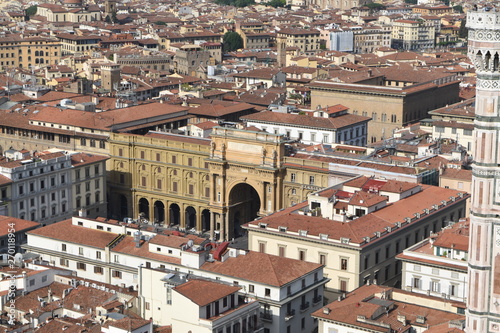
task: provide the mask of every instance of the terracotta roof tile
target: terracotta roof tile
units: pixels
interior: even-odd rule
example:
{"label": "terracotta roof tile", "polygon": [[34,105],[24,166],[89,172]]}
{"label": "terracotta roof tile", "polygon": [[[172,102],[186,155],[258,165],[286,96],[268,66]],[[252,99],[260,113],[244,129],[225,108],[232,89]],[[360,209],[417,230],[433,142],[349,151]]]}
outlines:
{"label": "terracotta roof tile", "polygon": [[101,230],[91,229],[81,226],[73,225],[71,219],[51,224],[41,228],[28,232],[28,235],[35,235],[58,240],[70,243],[79,244],[103,249],[114,239],[119,235],[117,234]]}
{"label": "terracotta roof tile", "polygon": [[258,252],[251,251],[244,255],[240,255],[237,257],[231,257],[222,262],[217,261],[204,263],[201,268],[203,270],[234,277],[246,280],[253,281],[273,286],[283,286],[293,281],[322,267],[322,265],[276,256]]}
{"label": "terracotta roof tile", "polygon": [[174,290],[192,301],[196,304],[200,306],[204,306],[216,301],[222,298],[237,292],[242,288],[239,287],[226,285],[218,282],[203,280],[191,280],[187,282],[175,287]]}

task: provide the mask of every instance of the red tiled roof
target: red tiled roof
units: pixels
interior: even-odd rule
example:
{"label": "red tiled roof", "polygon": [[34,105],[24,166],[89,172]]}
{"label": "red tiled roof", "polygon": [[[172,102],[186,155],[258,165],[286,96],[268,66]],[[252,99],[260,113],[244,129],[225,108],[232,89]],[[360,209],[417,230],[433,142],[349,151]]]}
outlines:
{"label": "red tiled roof", "polygon": [[5,236],[14,230],[14,233],[18,233],[22,232],[39,227],[41,225],[37,222],[35,222],[7,216],[0,215],[0,237]]}
{"label": "red tiled roof", "polygon": [[222,262],[218,261],[212,262],[205,262],[200,269],[212,272],[242,279],[261,283],[273,286],[283,286],[312,272],[322,267],[322,265],[313,263],[286,258],[258,252],[251,251],[243,255],[236,257],[231,257]]}
{"label": "red tiled roof", "polygon": [[114,239],[119,235],[117,234],[100,230],[86,228],[81,226],[73,225],[71,219],[59,222],[54,223],[38,229],[30,231],[26,234],[31,235],[35,235],[52,239],[56,239],[65,242],[90,246],[103,249]]}
{"label": "red tiled roof", "polygon": [[368,121],[372,118],[349,114],[342,115],[337,117],[329,118],[316,117],[305,115],[299,115],[269,111],[261,112],[241,117],[242,120],[270,123],[286,124],[309,127],[332,129],[338,129]]}
{"label": "red tiled roof", "polygon": [[231,286],[223,284],[216,282],[204,280],[190,280],[190,281],[175,287],[174,290],[192,301],[199,306],[204,306],[209,304],[234,293],[241,289],[240,287]]}

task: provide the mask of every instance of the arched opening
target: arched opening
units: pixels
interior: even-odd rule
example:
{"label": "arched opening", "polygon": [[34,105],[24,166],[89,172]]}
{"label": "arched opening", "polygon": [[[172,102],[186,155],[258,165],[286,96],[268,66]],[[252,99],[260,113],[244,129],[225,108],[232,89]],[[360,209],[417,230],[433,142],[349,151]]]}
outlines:
{"label": "arched opening", "polygon": [[210,230],[210,211],[207,209],[206,209],[202,211],[202,232],[206,232],[206,231]]}
{"label": "arched opening", "polygon": [[142,197],[139,201],[139,214],[146,219],[149,220],[149,203],[147,199],[143,198]]}
{"label": "arched opening", "polygon": [[485,61],[484,68],[486,69],[490,69],[490,70],[493,68],[490,68],[491,55],[489,51],[488,51],[485,56],[485,58],[484,63]]}
{"label": "arched opening", "polygon": [[172,226],[179,225],[180,221],[180,207],[176,204],[171,204],[169,208],[169,220],[170,226]]}
{"label": "arched opening", "polygon": [[261,206],[260,198],[256,190],[251,186],[241,182],[232,188],[229,197],[229,204],[230,208],[229,215],[228,238],[237,237],[243,235],[243,230],[240,225],[253,220],[258,217],[258,213]]}
{"label": "arched opening", "polygon": [[165,220],[165,207],[162,201],[155,201],[154,206],[154,223],[163,224]]}
{"label": "arched opening", "polygon": [[193,207],[189,206],[188,206],[185,211],[186,230],[188,230],[195,229],[191,231],[195,231],[196,229],[196,211]]}
{"label": "arched opening", "polygon": [[128,201],[125,195],[120,195],[120,206],[119,210],[120,218],[128,217]]}

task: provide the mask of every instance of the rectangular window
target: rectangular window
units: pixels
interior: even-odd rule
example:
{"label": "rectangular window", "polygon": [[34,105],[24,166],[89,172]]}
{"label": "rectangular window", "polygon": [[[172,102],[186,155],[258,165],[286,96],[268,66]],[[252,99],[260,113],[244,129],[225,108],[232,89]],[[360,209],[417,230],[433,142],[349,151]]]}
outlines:
{"label": "rectangular window", "polygon": [[69,261],[66,259],[61,258],[60,261],[60,265],[63,266],[67,267],[69,265]]}
{"label": "rectangular window", "polygon": [[281,257],[285,257],[285,251],[286,247],[284,246],[278,246],[278,255]]}
{"label": "rectangular window", "polygon": [[341,260],[341,270],[347,270],[348,268],[348,259],[344,258],[342,259]]}
{"label": "rectangular window", "polygon": [[250,293],[254,293],[254,285],[250,284],[249,285],[249,291]]}
{"label": "rectangular window", "polygon": [[266,244],[263,242],[259,242],[259,252],[264,253],[265,253],[266,249]]}
{"label": "rectangular window", "polygon": [[78,262],[77,264],[77,268],[78,270],[82,270],[85,271],[86,269],[86,264],[84,263]]}
{"label": "rectangular window", "polygon": [[265,288],[265,295],[266,297],[270,297],[271,296],[271,292],[270,288]]}
{"label": "rectangular window", "polygon": [[194,194],[194,186],[193,184],[189,184],[188,188],[188,192],[191,196],[192,195]]}
{"label": "rectangular window", "polygon": [[296,173],[291,173],[291,182],[296,182]]}
{"label": "rectangular window", "polygon": [[79,247],[79,255],[84,255],[84,251],[83,247]]}
{"label": "rectangular window", "polygon": [[432,280],[430,283],[430,290],[433,292],[440,293],[440,285],[439,281],[435,280]]}
{"label": "rectangular window", "polygon": [[161,179],[157,179],[157,189],[162,189],[162,180]]}
{"label": "rectangular window", "polygon": [[101,180],[97,179],[95,181],[95,189],[99,189],[100,185],[100,181]]}
{"label": "rectangular window", "polygon": [[61,251],[66,252],[67,250],[67,245],[63,243],[62,245],[61,243]]}
{"label": "rectangular window", "polygon": [[310,176],[309,179],[309,185],[314,185],[315,183],[315,178],[314,176]]}
{"label": "rectangular window", "polygon": [[326,254],[320,254],[319,257],[319,263],[322,265],[326,265]]}
{"label": "rectangular window", "polygon": [[101,252],[100,251],[96,251],[96,259],[101,259]]}
{"label": "rectangular window", "polygon": [[172,190],[173,192],[177,192],[178,190],[178,183],[176,182],[172,182]]}
{"label": "rectangular window", "polygon": [[99,165],[95,165],[94,168],[94,173],[95,175],[99,175]]}
{"label": "rectangular window", "polygon": [[192,158],[188,158],[188,166],[192,166],[193,164],[193,159]]}
{"label": "rectangular window", "polygon": [[23,185],[19,185],[18,190],[19,190],[19,194],[22,195],[24,194]]}
{"label": "rectangular window", "polygon": [[156,153],[156,161],[160,161],[161,160],[161,156],[160,153]]}
{"label": "rectangular window", "polygon": [[113,278],[117,278],[121,279],[122,277],[122,273],[121,271],[113,270],[112,272],[112,276]]}
{"label": "rectangular window", "polygon": [[417,277],[414,277],[412,280],[412,287],[417,289],[421,289],[421,279]]}
{"label": "rectangular window", "polygon": [[305,250],[299,250],[299,260],[304,261],[305,259],[306,254]]}
{"label": "rectangular window", "polygon": [[94,269],[94,273],[97,274],[102,275],[103,273],[103,268],[98,266],[95,266]]}
{"label": "rectangular window", "polygon": [[144,188],[145,187],[147,183],[146,178],[147,177],[143,176],[141,178],[141,184]]}

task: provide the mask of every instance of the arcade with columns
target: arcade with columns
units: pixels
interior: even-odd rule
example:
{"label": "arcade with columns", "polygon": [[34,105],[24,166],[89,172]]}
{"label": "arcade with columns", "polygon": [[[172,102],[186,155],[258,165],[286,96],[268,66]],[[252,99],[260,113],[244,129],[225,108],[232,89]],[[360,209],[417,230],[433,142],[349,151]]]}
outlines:
{"label": "arcade with columns", "polygon": [[[310,192],[328,184],[328,169],[317,168],[303,175],[294,176],[296,188],[291,198],[285,197],[287,170],[284,166],[286,141],[282,135],[220,127],[215,127],[210,139],[191,137],[159,132],[151,132],[146,135],[137,135],[113,133],[110,138],[110,169],[108,178],[110,217],[118,219],[129,217],[136,219],[140,218],[165,227],[172,227],[193,232],[209,234],[212,239],[227,240],[234,238],[242,233],[240,225],[278,210],[289,204],[305,200]],[[310,186],[311,175],[317,179],[317,186]],[[301,184],[301,178],[307,183]]]}

